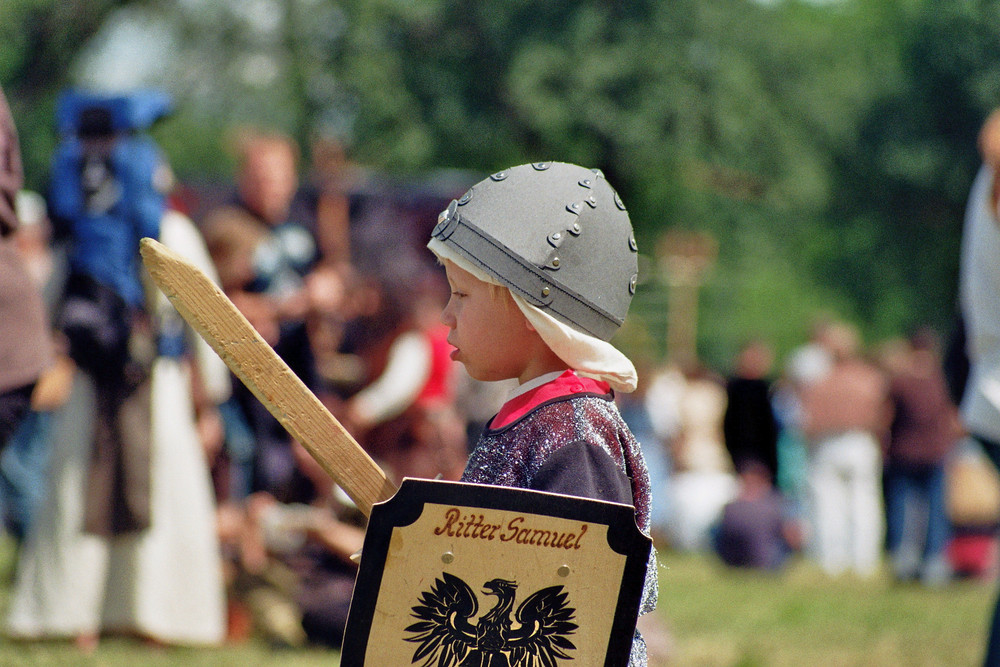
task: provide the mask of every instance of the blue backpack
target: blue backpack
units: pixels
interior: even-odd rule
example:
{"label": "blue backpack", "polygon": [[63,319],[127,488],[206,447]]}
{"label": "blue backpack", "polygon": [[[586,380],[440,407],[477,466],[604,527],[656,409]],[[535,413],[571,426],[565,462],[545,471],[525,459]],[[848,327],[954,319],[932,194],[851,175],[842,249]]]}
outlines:
{"label": "blue backpack", "polygon": [[125,95],[105,95],[69,90],[62,95],[57,106],[57,125],[62,137],[53,157],[48,196],[49,213],[59,237],[67,241],[69,270],[59,323],[70,342],[72,358],[100,373],[120,369],[128,360],[127,347],[134,313],[142,310],[144,299],[137,248],[141,237],[159,237],[159,225],[166,207],[169,168],[157,144],[142,132],[170,111],[170,98],[157,91],[141,91]]}

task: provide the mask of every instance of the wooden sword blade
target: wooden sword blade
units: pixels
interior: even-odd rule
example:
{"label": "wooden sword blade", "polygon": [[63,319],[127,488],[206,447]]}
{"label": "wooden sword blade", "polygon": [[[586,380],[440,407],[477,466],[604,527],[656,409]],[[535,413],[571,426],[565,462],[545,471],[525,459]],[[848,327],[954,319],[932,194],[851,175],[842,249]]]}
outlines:
{"label": "wooden sword blade", "polygon": [[397,491],[396,486],[347,431],[276,353],[215,283],[201,271],[175,252],[151,238],[143,238],[140,245],[140,252],[144,265],[154,282],[196,332],[204,338],[226,364],[292,436],[297,439],[367,516],[373,504],[388,499]]}

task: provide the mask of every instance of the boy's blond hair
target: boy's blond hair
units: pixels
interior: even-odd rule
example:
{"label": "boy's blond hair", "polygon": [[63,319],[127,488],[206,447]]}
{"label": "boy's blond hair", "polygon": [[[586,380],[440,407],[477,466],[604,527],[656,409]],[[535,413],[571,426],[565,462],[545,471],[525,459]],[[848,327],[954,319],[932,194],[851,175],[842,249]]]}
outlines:
{"label": "boy's blond hair", "polygon": [[487,283],[490,297],[496,304],[506,309],[517,309],[511,293],[509,289],[503,286],[492,283]]}

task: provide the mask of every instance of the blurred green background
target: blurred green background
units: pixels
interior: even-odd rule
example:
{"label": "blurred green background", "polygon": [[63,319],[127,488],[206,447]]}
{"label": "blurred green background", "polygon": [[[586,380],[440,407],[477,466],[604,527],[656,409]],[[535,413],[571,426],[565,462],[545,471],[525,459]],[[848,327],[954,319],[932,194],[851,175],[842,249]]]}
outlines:
{"label": "blurred green background", "polygon": [[163,87],[175,97],[178,111],[154,130],[181,180],[228,180],[233,162],[223,148],[228,130],[244,122],[288,130],[302,143],[306,165],[315,139],[334,139],[344,146],[351,161],[390,178],[418,178],[455,169],[478,177],[527,160],[564,160],[602,169],[628,204],[643,256],[642,281],[622,347],[658,360],[666,350],[667,295],[658,243],[668,230],[706,232],[716,241],[717,256],[702,278],[697,335],[699,355],[712,366],[724,369],[739,343],[750,336],[766,336],[782,354],[804,338],[812,318],[821,310],[854,320],[872,343],[928,322],[946,335],[953,322],[961,222],[967,190],[978,164],[974,138],[985,115],[1000,102],[1000,2],[953,0],[503,0],[4,0],[0,5],[0,77],[20,131],[29,187],[43,189],[55,135],[52,120],[56,94],[70,84],[111,90],[142,85]]}

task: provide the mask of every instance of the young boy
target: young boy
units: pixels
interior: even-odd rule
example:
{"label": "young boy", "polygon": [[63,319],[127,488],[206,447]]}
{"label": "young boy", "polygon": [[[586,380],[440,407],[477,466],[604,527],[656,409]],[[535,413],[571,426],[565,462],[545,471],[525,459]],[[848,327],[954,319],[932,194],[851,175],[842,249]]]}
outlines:
{"label": "young boy", "polygon": [[[441,318],[451,329],[447,342],[455,347],[452,358],[463,363],[472,378],[487,381],[516,378],[521,384],[481,434],[461,481],[542,490],[634,505],[638,528],[649,534],[650,482],[640,446],[617,411],[612,391],[630,392],[637,386],[634,365],[608,342],[623,322],[637,282],[637,249],[628,215],[621,200],[600,172],[565,163],[534,163],[499,172],[477,184],[441,214],[428,247],[444,264],[452,292]],[[640,613],[649,613],[656,604],[656,551],[650,557]],[[629,667],[647,665],[645,642],[636,632]]]}

